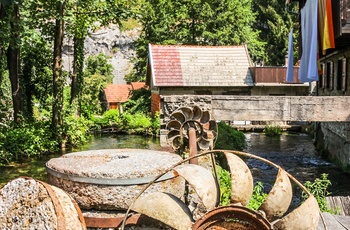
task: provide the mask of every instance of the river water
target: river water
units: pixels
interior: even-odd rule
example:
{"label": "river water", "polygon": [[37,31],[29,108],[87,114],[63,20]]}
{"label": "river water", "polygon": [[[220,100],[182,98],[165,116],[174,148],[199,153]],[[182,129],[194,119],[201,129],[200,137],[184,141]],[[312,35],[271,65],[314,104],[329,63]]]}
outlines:
{"label": "river water", "polygon": [[[311,138],[305,134],[295,133],[297,134],[288,133],[275,137],[268,137],[261,133],[247,133],[247,147],[244,151],[267,159],[281,166],[288,172],[301,182],[312,181],[323,173],[326,173],[332,184],[328,190],[334,195],[350,195],[350,174],[342,172],[339,168],[323,159],[318,156]],[[154,138],[132,135],[110,135],[106,136],[93,137],[89,143],[81,147],[67,151],[67,153],[87,150],[104,149],[130,148],[160,150],[159,140]],[[18,162],[13,162],[8,166],[0,167],[0,186],[5,183],[20,176],[27,176],[46,181],[45,163],[52,157],[59,157],[62,153],[47,155],[38,157]],[[247,159],[247,163],[252,170],[254,176],[257,180],[261,179],[275,181],[271,173],[274,169],[270,166],[262,162],[251,159]]]}

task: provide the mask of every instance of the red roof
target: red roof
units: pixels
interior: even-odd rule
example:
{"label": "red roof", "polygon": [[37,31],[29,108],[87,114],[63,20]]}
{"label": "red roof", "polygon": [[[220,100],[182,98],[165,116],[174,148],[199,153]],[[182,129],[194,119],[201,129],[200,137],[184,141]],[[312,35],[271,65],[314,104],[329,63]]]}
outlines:
{"label": "red roof", "polygon": [[210,87],[233,86],[253,86],[253,82],[251,74],[249,70],[250,64],[250,58],[248,52],[247,47],[243,45],[239,46],[192,46],[170,45],[159,45],[149,44],[149,60],[147,72],[147,82],[150,86],[161,87],[174,87],[178,86],[185,87]]}
{"label": "red roof", "polygon": [[111,85],[107,85],[105,89],[104,89],[106,97],[107,102],[111,103],[116,102],[125,102],[128,100],[130,91],[132,89],[131,85],[123,84],[109,84]]}
{"label": "red roof", "polygon": [[131,85],[133,90],[137,90],[145,87],[145,82],[131,82]]}
{"label": "red roof", "polygon": [[145,82],[133,82],[130,84],[108,84],[104,90],[106,97],[107,102],[110,103],[116,103],[121,102],[119,103],[125,102],[127,101],[130,95],[130,91],[133,90],[137,90],[142,88],[145,87]]}

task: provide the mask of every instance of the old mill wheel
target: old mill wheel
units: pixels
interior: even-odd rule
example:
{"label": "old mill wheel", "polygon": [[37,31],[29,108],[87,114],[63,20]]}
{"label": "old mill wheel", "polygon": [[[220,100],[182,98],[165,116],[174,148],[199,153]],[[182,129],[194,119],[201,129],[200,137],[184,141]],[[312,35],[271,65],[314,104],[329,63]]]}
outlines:
{"label": "old mill wheel", "polygon": [[[318,204],[316,200],[301,183],[279,166],[263,158],[244,152],[225,150],[206,150],[176,164],[154,179],[155,181],[166,173],[170,172],[185,179],[194,189],[208,212],[195,221],[189,207],[180,199],[171,194],[159,192],[142,194],[153,182],[149,183],[134,199],[129,208],[128,212],[132,210],[160,221],[175,229],[183,230],[194,229],[250,229],[254,230],[273,229],[283,229],[304,230],[316,229],[320,215]],[[210,114],[206,115],[197,107],[191,108],[183,107],[172,114],[172,119],[167,126],[169,131],[168,138],[174,149],[179,148],[183,141],[188,139],[186,126],[195,127],[197,144],[198,149],[210,149],[211,142],[205,138],[204,132],[214,139],[216,135],[216,125],[210,124]],[[253,158],[263,162],[275,168],[277,172],[274,185],[261,205],[256,211],[246,207],[253,194],[253,177],[249,167],[242,158]],[[192,159],[206,155],[217,155],[222,154],[226,159],[231,178],[231,201],[229,206],[218,206],[220,195],[216,173],[199,165],[186,163]],[[291,181],[303,190],[309,196],[303,203],[293,210],[289,210],[293,194]],[[202,148],[199,142],[203,140],[208,141]],[[215,171],[215,159],[212,163],[213,171]]]}
{"label": "old mill wheel", "polygon": [[213,142],[217,135],[217,130],[216,121],[212,119],[212,117],[209,111],[202,111],[197,105],[192,108],[188,107],[183,107],[178,109],[171,114],[170,121],[165,125],[168,131],[167,138],[169,144],[176,150],[183,146],[187,146],[189,142],[189,129],[191,128],[195,129],[197,146],[198,150],[207,150],[213,148]]}

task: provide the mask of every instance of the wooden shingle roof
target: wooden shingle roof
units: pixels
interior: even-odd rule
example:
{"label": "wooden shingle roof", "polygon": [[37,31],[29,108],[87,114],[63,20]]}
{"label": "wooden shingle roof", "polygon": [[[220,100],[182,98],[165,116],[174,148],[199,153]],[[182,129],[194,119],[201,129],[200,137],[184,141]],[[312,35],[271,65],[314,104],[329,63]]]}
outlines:
{"label": "wooden shingle roof", "polygon": [[206,86],[210,87],[233,86],[253,86],[253,80],[249,69],[250,65],[250,60],[246,46],[191,46],[169,45],[157,45],[149,44],[149,60],[147,72],[147,82],[149,86],[152,79],[152,85],[157,87],[168,86],[201,87]]}

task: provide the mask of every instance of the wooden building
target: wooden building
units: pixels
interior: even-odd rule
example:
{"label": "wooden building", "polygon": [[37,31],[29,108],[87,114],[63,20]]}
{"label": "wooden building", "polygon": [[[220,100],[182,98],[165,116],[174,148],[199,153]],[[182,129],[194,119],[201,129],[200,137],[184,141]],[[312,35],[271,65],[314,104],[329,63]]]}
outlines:
{"label": "wooden building", "polygon": [[105,109],[118,109],[121,113],[123,112],[122,105],[124,102],[128,101],[129,98],[131,94],[130,94],[132,90],[137,90],[146,87],[144,82],[133,82],[130,84],[108,84],[104,90],[104,93],[102,102],[105,106],[104,105]]}

